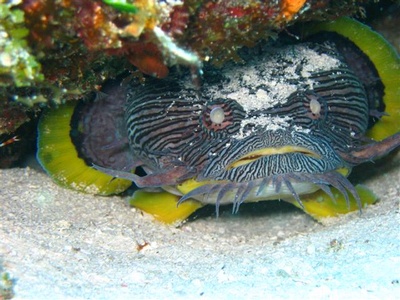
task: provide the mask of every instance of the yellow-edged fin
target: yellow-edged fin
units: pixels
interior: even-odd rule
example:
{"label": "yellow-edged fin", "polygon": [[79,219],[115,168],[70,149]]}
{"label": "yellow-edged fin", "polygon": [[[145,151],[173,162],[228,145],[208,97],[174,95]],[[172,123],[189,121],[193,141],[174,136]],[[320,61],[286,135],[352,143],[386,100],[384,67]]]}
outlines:
{"label": "yellow-edged fin", "polygon": [[94,194],[104,195],[117,194],[125,190],[131,185],[131,181],[123,179],[115,179],[111,176],[94,169],[86,164],[84,160],[78,157],[78,153],[70,137],[70,121],[75,108],[75,104],[68,103],[55,110],[50,110],[43,115],[39,122],[38,129],[38,144],[37,159],[44,169],[54,181],[60,185],[79,191]]}
{"label": "yellow-edged fin", "polygon": [[335,32],[349,39],[362,51],[366,54],[374,65],[385,87],[383,100],[385,104],[385,112],[388,116],[383,116],[367,133],[368,136],[376,140],[381,140],[400,131],[400,57],[394,48],[378,33],[374,31],[369,27],[353,19],[344,17],[330,22],[322,22],[306,28],[305,33],[307,35],[314,34],[322,31]]}
{"label": "yellow-edged fin", "polygon": [[336,173],[337,172],[346,177],[349,175],[350,175],[351,169],[352,168],[347,168],[343,167],[343,168],[336,169]]}
{"label": "yellow-edged fin", "polygon": [[178,191],[184,195],[201,186],[212,183],[212,181],[197,181],[194,179],[189,179],[176,186],[176,187]]}
{"label": "yellow-edged fin", "polygon": [[130,205],[152,215],[157,220],[167,224],[179,224],[185,220],[194,212],[203,206],[200,202],[193,200],[188,200],[178,205],[177,204],[180,197],[176,195],[166,192],[149,192],[142,190],[136,190],[129,202]]}
{"label": "yellow-edged fin", "polygon": [[[357,203],[353,196],[349,192],[350,205],[348,206],[345,198],[341,192],[335,188],[331,188],[332,193],[335,198],[334,202],[331,197],[323,191],[319,190],[309,195],[303,195],[301,198],[304,208],[303,210],[308,214],[317,220],[328,217],[334,217],[340,214],[345,214],[350,212],[360,210]],[[358,185],[355,187],[360,197],[362,207],[365,207],[366,205],[373,204],[378,200],[377,196],[369,189],[362,185]],[[293,204],[298,207],[301,208],[297,201],[293,201]]]}

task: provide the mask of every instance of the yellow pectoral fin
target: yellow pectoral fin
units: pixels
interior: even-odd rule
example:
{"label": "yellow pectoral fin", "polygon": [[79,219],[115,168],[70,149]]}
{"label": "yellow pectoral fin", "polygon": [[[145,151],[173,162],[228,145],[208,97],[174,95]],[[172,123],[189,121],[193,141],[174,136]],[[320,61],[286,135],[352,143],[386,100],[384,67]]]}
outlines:
{"label": "yellow pectoral fin", "polygon": [[368,57],[375,67],[384,86],[384,92],[383,101],[385,104],[385,115],[370,129],[366,133],[367,136],[379,141],[384,139],[396,133],[400,130],[400,102],[398,101],[400,94],[400,86],[399,82],[400,70],[400,57],[394,47],[387,42],[384,37],[367,26],[351,18],[344,17],[334,21],[317,23],[306,28],[304,34],[308,36],[316,33],[325,31],[330,32],[335,32],[347,38],[355,44]]}
{"label": "yellow pectoral fin", "polygon": [[188,200],[178,205],[177,204],[180,197],[167,192],[149,192],[142,190],[136,190],[129,202],[130,205],[140,209],[147,213],[151,214],[156,219],[164,223],[171,224],[179,223],[187,219],[195,211],[203,206],[200,202],[193,200]]}
{"label": "yellow pectoral fin", "polygon": [[[319,190],[311,194],[302,196],[301,199],[304,206],[304,211],[311,216],[317,220],[327,217],[334,217],[340,214],[345,214],[359,209],[356,201],[353,196],[349,192],[349,198],[350,202],[348,206],[345,198],[341,192],[335,188],[331,188],[332,193],[336,199],[334,200],[327,194],[323,191]],[[369,204],[374,204],[378,199],[376,195],[370,190],[366,187],[362,185],[358,185],[355,187],[361,199],[361,206],[364,207]],[[301,208],[299,204],[295,200],[293,203],[297,207]]]}
{"label": "yellow pectoral fin", "polygon": [[189,179],[176,186],[177,190],[184,195],[201,186],[212,183],[211,181],[197,181],[194,179]]}
{"label": "yellow pectoral fin", "polygon": [[128,188],[131,184],[129,180],[114,178],[111,176],[94,169],[86,164],[84,160],[80,158],[76,149],[70,138],[70,122],[75,108],[74,104],[69,103],[62,105],[56,110],[48,111],[41,119],[38,126],[38,144],[37,159],[45,171],[60,185],[79,191],[94,194],[104,195],[117,194],[122,192]]}

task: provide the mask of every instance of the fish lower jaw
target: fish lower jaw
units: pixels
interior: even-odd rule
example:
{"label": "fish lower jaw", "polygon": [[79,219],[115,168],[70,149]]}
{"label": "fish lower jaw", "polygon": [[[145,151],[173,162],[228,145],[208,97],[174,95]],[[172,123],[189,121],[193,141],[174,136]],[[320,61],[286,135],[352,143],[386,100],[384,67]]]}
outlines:
{"label": "fish lower jaw", "polygon": [[[268,184],[262,188],[259,186],[252,188],[248,193],[243,202],[246,203],[263,201],[270,200],[293,200],[294,196],[292,192],[284,185],[280,187],[277,193],[276,188],[273,184]],[[210,204],[215,205],[218,201],[220,205],[231,204],[237,202],[241,195],[241,194],[238,188],[234,188],[227,192],[222,198],[218,199],[218,194],[218,192],[207,194],[197,195],[192,198],[204,204]],[[319,189],[318,185],[308,182],[292,182],[292,186],[297,195],[301,195],[313,193]]]}

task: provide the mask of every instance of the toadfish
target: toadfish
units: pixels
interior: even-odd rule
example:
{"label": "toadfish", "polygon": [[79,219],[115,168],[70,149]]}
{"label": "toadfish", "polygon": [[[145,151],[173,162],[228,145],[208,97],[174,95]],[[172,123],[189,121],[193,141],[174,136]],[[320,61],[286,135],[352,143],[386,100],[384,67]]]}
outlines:
{"label": "toadfish", "polygon": [[[312,200],[315,193],[323,193],[334,202],[340,193],[349,210],[360,208],[365,201],[359,196],[366,191],[355,187],[347,178],[354,166],[376,159],[400,146],[399,72],[399,58],[392,48],[367,27],[349,19],[342,19],[325,27],[324,32],[335,32],[328,36],[313,37],[304,42],[291,42],[244,51],[245,65],[229,65],[221,69],[205,69],[202,87],[198,90],[193,87],[189,76],[175,75],[162,80],[148,78],[145,83],[111,84],[90,104],[67,105],[57,113],[49,111],[39,123],[38,158],[44,168],[57,182],[79,190],[100,194],[118,193],[127,188],[132,182],[141,189],[161,188],[168,193],[153,194],[139,190],[133,196],[132,204],[162,217],[158,218],[167,222],[184,218],[203,204],[221,205],[231,203],[235,213],[243,202],[281,199],[294,204],[317,218],[336,214],[335,203],[319,210],[324,205]],[[381,66],[376,64],[376,54],[365,54],[359,42],[351,42],[347,31],[352,25],[357,32],[365,31],[367,38],[381,39],[385,46],[379,55],[384,55],[390,61]],[[188,199],[191,204],[182,215],[172,211],[184,205]],[[163,203],[172,198],[173,208],[162,214]],[[147,199],[158,199],[155,204],[145,204]],[[73,168],[72,157],[81,158]],[[139,168],[145,172],[135,172]]]}

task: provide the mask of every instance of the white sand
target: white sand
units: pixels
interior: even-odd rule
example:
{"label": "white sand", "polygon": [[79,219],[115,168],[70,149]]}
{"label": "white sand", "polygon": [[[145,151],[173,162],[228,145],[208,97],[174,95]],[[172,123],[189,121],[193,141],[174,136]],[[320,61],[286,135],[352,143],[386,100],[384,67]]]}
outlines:
{"label": "white sand", "polygon": [[[186,224],[180,228],[172,228],[153,221],[150,217],[128,207],[120,197],[93,197],[58,187],[46,175],[31,169],[0,170],[0,203],[1,207],[0,240],[0,258],[2,266],[15,280],[16,299],[126,299],[130,298],[153,299],[169,298],[180,299],[233,299],[237,298],[256,299],[262,298],[277,299],[285,298],[300,299],[400,299],[400,235],[399,231],[400,153],[384,164],[379,163],[371,167],[378,176],[372,176],[363,181],[381,197],[380,203],[365,209],[361,217],[356,213],[332,220],[323,226],[296,209],[279,209],[255,213],[247,209],[235,216],[225,211],[220,218],[208,217]],[[145,242],[150,244],[138,252],[138,245]]]}

